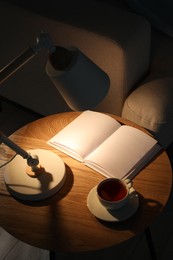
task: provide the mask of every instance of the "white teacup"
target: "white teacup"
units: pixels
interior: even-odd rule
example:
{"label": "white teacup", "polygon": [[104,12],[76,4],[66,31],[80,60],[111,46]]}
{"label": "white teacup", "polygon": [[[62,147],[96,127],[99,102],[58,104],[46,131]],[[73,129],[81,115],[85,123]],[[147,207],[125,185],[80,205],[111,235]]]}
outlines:
{"label": "white teacup", "polygon": [[130,188],[132,187],[132,183],[129,179],[123,180],[115,178],[107,178],[99,183],[97,187],[97,195],[102,205],[108,209],[118,209],[122,207],[128,202],[130,195]]}

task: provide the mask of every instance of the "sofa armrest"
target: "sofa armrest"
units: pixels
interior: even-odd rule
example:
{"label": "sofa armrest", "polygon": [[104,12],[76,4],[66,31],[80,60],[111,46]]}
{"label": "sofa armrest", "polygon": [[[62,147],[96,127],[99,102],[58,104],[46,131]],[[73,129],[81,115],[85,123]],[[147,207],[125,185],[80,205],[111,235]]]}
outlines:
{"label": "sofa armrest", "polygon": [[140,86],[132,92],[126,100],[123,108],[122,115],[125,118],[134,122],[150,131],[162,145],[165,149],[173,140],[173,111],[172,107],[173,99],[173,77],[166,77],[168,78],[163,78],[150,81]]}

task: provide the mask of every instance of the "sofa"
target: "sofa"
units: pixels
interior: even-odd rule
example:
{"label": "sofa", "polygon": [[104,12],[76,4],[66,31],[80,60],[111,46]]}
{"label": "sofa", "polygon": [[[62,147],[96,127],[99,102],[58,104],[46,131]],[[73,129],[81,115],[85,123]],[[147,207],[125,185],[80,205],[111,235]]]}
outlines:
{"label": "sofa", "polygon": [[[151,132],[165,148],[169,146],[173,140],[172,132],[173,128],[172,103],[173,95],[173,85],[172,69],[166,65],[167,71],[163,66],[162,61],[159,60],[162,54],[157,56],[159,50],[157,38],[161,42],[165,41],[164,35],[153,28],[151,22],[146,18],[141,15],[137,14],[127,6],[117,1],[109,3],[105,3],[100,1],[69,1],[51,1],[46,5],[45,0],[41,7],[33,1],[25,1],[25,4],[20,1],[0,1],[1,51],[0,67],[3,67],[23,50],[32,44],[40,31],[43,30],[50,34],[55,44],[66,47],[73,46],[79,49],[103,70],[106,72],[110,80],[110,88],[109,92],[105,98],[94,110],[107,113],[112,113],[130,120],[142,126]],[[45,72],[45,66],[47,59],[47,54],[44,49],[37,56],[16,72],[14,76],[2,83],[0,90],[0,95],[40,114],[44,116],[55,113],[71,111]],[[168,54],[169,65],[172,61]],[[166,39],[172,47],[171,42]],[[160,68],[158,64],[162,64]]]}

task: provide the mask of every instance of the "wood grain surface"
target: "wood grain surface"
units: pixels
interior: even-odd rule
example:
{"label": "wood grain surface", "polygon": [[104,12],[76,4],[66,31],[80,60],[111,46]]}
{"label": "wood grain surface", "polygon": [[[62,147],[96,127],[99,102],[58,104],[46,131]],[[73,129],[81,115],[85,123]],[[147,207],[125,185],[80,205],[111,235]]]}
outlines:
{"label": "wood grain surface", "polygon": [[[26,150],[38,148],[51,150],[60,156],[64,162],[66,167],[66,181],[64,185],[58,193],[50,198],[39,202],[30,202],[20,201],[12,197],[6,189],[3,178],[3,167],[0,171],[0,225],[11,234],[18,239],[31,245],[45,249],[52,250],[57,250],[67,252],[75,252],[96,250],[112,246],[127,240],[132,237],[141,232],[153,222],[162,212],[168,200],[171,191],[172,183],[172,172],[170,163],[166,152],[162,152],[134,178],[133,185],[139,195],[140,201],[140,205],[136,213],[130,218],[122,222],[111,223],[98,220],[95,216],[91,214],[87,207],[87,196],[91,189],[101,181],[104,177],[93,170],[48,145],[46,142],[70,122],[78,116],[81,112],[70,112],[52,115],[33,122],[20,129],[11,135],[10,138]],[[13,152],[2,144],[0,147],[0,153],[4,155],[4,161],[9,159]],[[119,117],[110,115],[122,123],[137,126]]]}

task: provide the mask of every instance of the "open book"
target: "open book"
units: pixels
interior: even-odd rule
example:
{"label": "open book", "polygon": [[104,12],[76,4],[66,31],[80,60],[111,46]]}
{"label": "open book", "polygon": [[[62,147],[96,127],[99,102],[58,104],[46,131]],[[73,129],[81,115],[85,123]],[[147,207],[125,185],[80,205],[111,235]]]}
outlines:
{"label": "open book", "polygon": [[126,125],[122,125],[117,121],[111,117],[102,113],[90,111],[87,110],[83,112],[75,119],[48,141],[48,144],[56,148],[74,158],[84,163],[89,167],[97,171],[107,177],[126,178],[133,178],[159,151],[161,147],[154,138],[134,127]]}

